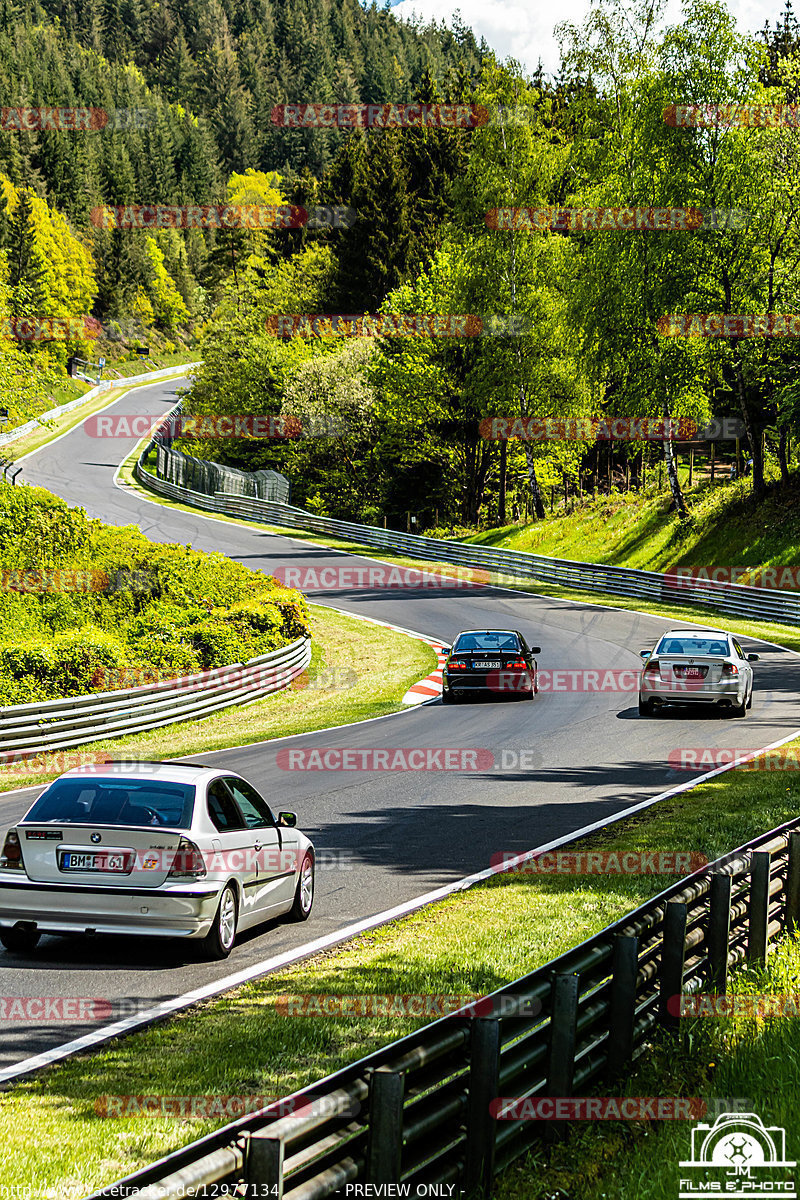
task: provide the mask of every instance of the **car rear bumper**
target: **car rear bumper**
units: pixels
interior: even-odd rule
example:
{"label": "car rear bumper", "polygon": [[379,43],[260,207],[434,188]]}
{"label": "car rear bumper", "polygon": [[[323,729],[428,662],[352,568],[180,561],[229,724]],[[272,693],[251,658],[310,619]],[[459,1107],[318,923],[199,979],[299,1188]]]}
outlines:
{"label": "car rear bumper", "polygon": [[736,680],[716,683],[706,688],[697,688],[693,687],[684,689],[669,686],[665,681],[656,680],[651,683],[642,681],[639,694],[641,701],[654,700],[669,704],[716,703],[728,703],[739,704],[743,699],[744,691],[740,692],[740,684]]}
{"label": "car rear bumper", "polygon": [[9,880],[7,872],[0,879],[0,927],[8,928],[22,922],[45,933],[117,933],[191,938],[204,936],[209,930],[216,912],[223,883],[210,881],[161,889],[92,889],[22,880]]}
{"label": "car rear bumper", "polygon": [[493,672],[489,678],[484,674],[460,673],[452,677],[446,673],[443,676],[443,691],[457,693],[480,692],[500,698],[505,695],[512,695],[530,691],[532,687],[530,672],[504,672]]}

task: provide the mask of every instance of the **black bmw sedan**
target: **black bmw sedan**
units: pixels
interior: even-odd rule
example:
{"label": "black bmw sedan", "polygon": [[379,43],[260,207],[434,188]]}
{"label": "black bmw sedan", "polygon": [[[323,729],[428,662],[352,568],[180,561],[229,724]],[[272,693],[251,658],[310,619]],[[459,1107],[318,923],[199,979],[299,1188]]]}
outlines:
{"label": "black bmw sedan", "polygon": [[537,662],[533,656],[541,652],[541,647],[529,647],[521,633],[514,630],[465,630],[460,633],[451,647],[443,647],[447,656],[443,672],[442,703],[447,704],[457,702],[466,696],[482,694],[489,697],[531,699],[538,690]]}

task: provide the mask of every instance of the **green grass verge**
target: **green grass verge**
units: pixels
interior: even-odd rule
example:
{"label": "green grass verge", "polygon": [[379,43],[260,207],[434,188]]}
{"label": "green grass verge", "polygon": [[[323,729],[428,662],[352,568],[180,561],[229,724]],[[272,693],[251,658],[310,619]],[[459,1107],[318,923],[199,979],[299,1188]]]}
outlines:
{"label": "green grass verge", "polygon": [[492,528],[458,538],[478,544],[575,560],[662,571],[676,565],[765,567],[775,565],[797,565],[797,547],[800,540],[800,478],[796,474],[789,489],[754,504],[751,479],[745,479],[702,487],[686,496],[689,518],[683,521],[668,511],[672,499],[668,492],[655,493],[619,492],[584,499],[571,513],[558,513],[535,523]]}
{"label": "green grass verge", "polygon": [[[89,417],[96,414],[115,402],[125,393],[140,387],[152,386],[148,383],[126,384],[122,379],[118,385],[82,405],[56,418],[44,420],[39,428],[9,444],[3,451],[11,458],[16,461],[48,444],[82,423]],[[55,406],[60,403],[66,403],[75,398],[78,392],[58,397]],[[92,390],[91,385],[85,384],[85,391]],[[131,370],[131,374],[144,373]],[[165,366],[173,365],[166,361]]]}
{"label": "green grass verge", "polygon": [[[540,596],[631,611],[651,613],[665,618],[724,627],[739,636],[759,638],[800,652],[800,627],[733,617],[704,606],[667,604],[642,598],[632,598],[529,581],[510,582],[507,576],[489,571],[485,582]],[[346,539],[257,522],[244,521],[218,514],[205,514],[214,520],[257,529],[398,565],[447,574],[449,565],[439,560],[413,558]],[[142,449],[140,445],[120,467],[119,480],[149,501],[195,515],[203,511],[184,503],[164,500],[133,478],[133,465]]]}
{"label": "green grass verge", "polygon": [[[276,1005],[279,996],[323,993],[345,995],[482,995],[540,966],[632,909],[671,882],[663,876],[555,876],[498,874],[487,883],[234,992],[92,1054],[56,1066],[0,1096],[0,1142],[15,1167],[15,1182],[30,1186],[32,1196],[80,1196],[227,1122],[136,1115],[107,1120],[101,1115],[105,1096],[240,1096],[289,1094],[425,1023],[408,1016],[286,1016]],[[695,851],[712,858],[797,815],[800,790],[790,774],[738,770],[720,776],[584,840],[582,848]],[[766,1055],[762,1064],[754,1050],[746,1082],[739,1082],[733,1060],[738,1047],[723,1040],[710,1059],[689,1046],[685,1079],[670,1045],[641,1069],[649,1071],[646,1093],[636,1078],[624,1089],[632,1094],[739,1095],[751,1097],[762,1114],[781,1115]],[[592,1143],[588,1152],[597,1162],[597,1194],[622,1195],[622,1181],[608,1157]],[[542,1167],[539,1162],[512,1170],[518,1179],[508,1195],[577,1195],[576,1191],[536,1191]],[[574,1178],[582,1178],[577,1150],[555,1161],[553,1170],[571,1166]],[[491,853],[504,847],[486,847],[487,866]]]}
{"label": "green grass verge", "polygon": [[[130,736],[94,742],[62,753],[71,762],[83,754],[106,752],[116,757],[149,758],[176,758],[354,722],[402,710],[402,697],[412,684],[427,675],[436,665],[436,654],[427,644],[395,631],[317,605],[310,606],[314,653],[307,674],[291,687],[254,703],[229,709],[200,720],[193,720]],[[57,754],[55,768],[48,756],[42,759],[41,770],[17,763],[11,770],[0,766],[0,792],[54,778],[66,768]]]}

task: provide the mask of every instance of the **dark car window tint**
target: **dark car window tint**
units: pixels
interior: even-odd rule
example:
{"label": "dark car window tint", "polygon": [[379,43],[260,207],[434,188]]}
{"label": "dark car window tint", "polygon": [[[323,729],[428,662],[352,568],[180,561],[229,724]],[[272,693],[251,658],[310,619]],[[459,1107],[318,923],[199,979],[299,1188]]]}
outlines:
{"label": "dark car window tint", "polygon": [[274,825],[274,819],[269,807],[256,791],[254,787],[242,780],[227,778],[226,783],[231,790],[248,828],[254,828]]}
{"label": "dark car window tint", "polygon": [[84,778],[56,780],[40,797],[26,817],[25,821],[129,826],[140,825],[154,825],[190,829],[195,795],[194,785],[148,780],[101,778]]}
{"label": "dark car window tint", "polygon": [[520,649],[519,640],[515,634],[502,632],[498,633],[487,632],[483,633],[469,634],[458,638],[453,648],[454,652],[475,651],[483,652],[516,651]]}
{"label": "dark car window tint", "polygon": [[222,780],[214,780],[208,788],[207,801],[208,813],[213,824],[218,831],[225,832],[244,828],[244,822],[230,792]]}

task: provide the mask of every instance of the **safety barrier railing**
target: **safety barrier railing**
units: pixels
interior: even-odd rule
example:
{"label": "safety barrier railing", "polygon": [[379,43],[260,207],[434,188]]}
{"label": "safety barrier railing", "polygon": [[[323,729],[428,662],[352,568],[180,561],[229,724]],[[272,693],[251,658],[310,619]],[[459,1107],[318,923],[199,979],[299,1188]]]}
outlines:
{"label": "safety barrier railing", "polygon": [[706,606],[734,616],[793,625],[800,623],[800,594],[794,591],[715,582],[691,577],[679,571],[659,573],[609,565],[559,559],[403,533],[316,515],[280,502],[226,494],[206,495],[157,478],[146,470],[143,463],[152,441],[134,467],[135,479],[166,498],[183,501],[208,511],[282,527],[331,535],[368,547],[402,553],[418,559],[454,564],[484,573],[488,586],[490,573],[498,585],[511,587],[533,581],[549,583],[569,588],[675,604]]}
{"label": "safety barrier railing", "polygon": [[27,759],[44,752],[60,750],[96,741],[154,729],[181,721],[200,718],[230,706],[246,704],[286,687],[308,667],[311,657],[311,639],[304,637],[276,650],[241,663],[221,667],[205,672],[137,687],[23,704],[0,708],[0,764]]}
{"label": "safety barrier railing", "polygon": [[434,1022],[262,1110],[238,1120],[93,1194],[90,1200],[136,1195],[137,1200],[176,1200],[205,1185],[224,1184],[229,1194],[267,1195],[285,1200],[323,1200],[348,1184],[408,1185],[411,1196],[421,1184],[453,1184],[466,1197],[488,1194],[493,1176],[543,1138],[544,1120],[498,1120],[494,1103],[501,1097],[532,1099],[583,1096],[602,1080],[622,1080],[658,1028],[674,1029],[681,1020],[681,996],[701,990],[725,993],[730,969],[738,963],[763,964],[777,935],[800,924],[800,820],[776,828],[669,888],[573,949],[479,1002],[479,1016],[472,1006]]}

